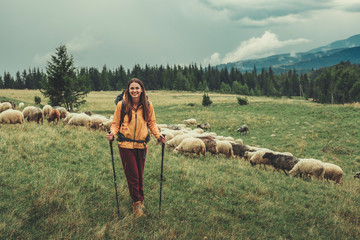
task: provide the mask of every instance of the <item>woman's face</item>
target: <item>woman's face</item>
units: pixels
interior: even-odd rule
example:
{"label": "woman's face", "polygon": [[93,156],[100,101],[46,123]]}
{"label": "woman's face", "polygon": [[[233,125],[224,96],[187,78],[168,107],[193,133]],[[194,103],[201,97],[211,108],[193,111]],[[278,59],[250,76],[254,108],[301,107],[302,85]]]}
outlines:
{"label": "woman's face", "polygon": [[140,85],[141,84],[135,83],[137,82],[132,82],[129,86],[129,92],[130,96],[134,99],[135,98],[136,100],[136,98],[140,99],[140,96],[143,91]]}

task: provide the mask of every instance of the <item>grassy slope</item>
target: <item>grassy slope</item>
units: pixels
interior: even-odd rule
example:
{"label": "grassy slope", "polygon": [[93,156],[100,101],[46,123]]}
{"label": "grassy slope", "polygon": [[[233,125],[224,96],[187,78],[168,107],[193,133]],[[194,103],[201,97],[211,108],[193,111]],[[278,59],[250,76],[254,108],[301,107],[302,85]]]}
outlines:
{"label": "grassy slope", "polygon": [[[117,222],[114,188],[109,144],[104,137],[104,133],[62,125],[53,126],[45,122],[43,126],[32,123],[21,125],[0,125],[0,239],[29,238],[33,239],[56,238],[106,239],[110,238],[129,239],[201,239],[205,237],[212,239],[356,239],[360,236],[360,182],[353,178],[354,173],[360,169],[358,120],[360,116],[359,107],[322,105],[299,100],[256,98],[249,98],[250,105],[242,106],[237,104],[235,96],[210,94],[213,105],[207,108],[201,107],[202,93],[185,93],[157,91],[148,93],[154,105],[159,123],[182,123],[183,119],[195,117],[199,122],[209,122],[214,132],[224,136],[242,137],[245,144],[261,146],[275,150],[292,152],[296,157],[311,157],[338,164],[345,172],[343,187],[323,182],[288,178],[282,172],[274,172],[269,166],[266,170],[251,166],[248,162],[238,159],[215,158],[208,156],[206,160],[193,156],[173,154],[168,148],[165,154],[162,212],[160,220],[158,216],[161,147],[152,142],[148,154],[145,172],[146,218],[133,219],[130,207],[131,203],[117,150],[114,146],[117,173],[121,220]],[[87,97],[88,103],[82,108],[106,115],[113,114],[116,92],[93,92]],[[2,90],[0,95],[15,101],[33,102],[35,91],[30,91],[20,94]],[[236,128],[245,123],[249,125],[252,134],[245,136],[236,134]],[[188,103],[196,103],[192,108]]]}

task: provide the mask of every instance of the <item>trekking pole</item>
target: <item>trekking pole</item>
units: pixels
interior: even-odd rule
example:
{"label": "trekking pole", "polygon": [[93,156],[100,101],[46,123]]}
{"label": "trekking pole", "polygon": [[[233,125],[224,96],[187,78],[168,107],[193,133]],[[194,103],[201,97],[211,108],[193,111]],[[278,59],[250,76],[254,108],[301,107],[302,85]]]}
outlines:
{"label": "trekking pole", "polygon": [[[161,167],[160,183],[160,191],[159,206],[159,219],[160,217],[161,209],[162,193],[162,189],[163,173],[163,165],[164,153],[164,149],[165,145],[166,144],[162,143],[162,152]],[[162,135],[165,137],[165,134]]]}
{"label": "trekking pole", "polygon": [[[116,175],[114,161],[113,152],[112,141],[109,141],[111,151],[112,163],[113,172],[114,180],[115,191],[116,195],[117,211],[118,215],[118,219],[120,219],[119,205],[118,198],[117,186],[116,179]],[[108,133],[110,133],[109,131]]]}

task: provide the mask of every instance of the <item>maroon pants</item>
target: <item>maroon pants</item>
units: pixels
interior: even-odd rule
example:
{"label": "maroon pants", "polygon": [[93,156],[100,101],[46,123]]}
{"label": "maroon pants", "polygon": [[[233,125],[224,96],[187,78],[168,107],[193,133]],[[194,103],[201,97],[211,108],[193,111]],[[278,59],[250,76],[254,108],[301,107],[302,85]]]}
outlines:
{"label": "maroon pants", "polygon": [[119,150],[122,162],[123,167],[126,177],[128,185],[130,195],[133,201],[133,202],[142,201],[144,200],[143,181],[143,174],[145,162],[146,153],[146,149],[128,149],[119,147]]}

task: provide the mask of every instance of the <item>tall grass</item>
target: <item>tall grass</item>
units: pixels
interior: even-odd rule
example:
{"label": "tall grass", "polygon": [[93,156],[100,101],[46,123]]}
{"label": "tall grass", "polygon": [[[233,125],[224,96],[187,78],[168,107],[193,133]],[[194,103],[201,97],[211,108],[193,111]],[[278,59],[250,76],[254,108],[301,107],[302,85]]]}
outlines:
{"label": "tall grass", "polygon": [[[155,107],[158,123],[181,123],[188,118],[196,118],[198,122],[210,122],[213,131],[220,135],[243,139],[244,143],[292,153],[298,157],[312,157],[341,166],[345,173],[343,186],[316,180],[290,178],[270,168],[260,169],[240,159],[228,159],[223,156],[202,158],[186,154],[175,155],[169,148],[165,150],[161,216],[159,219],[159,200],[161,148],[154,140],[150,142],[144,176],[146,217],[133,219],[130,199],[117,148],[114,146],[121,219],[117,220],[117,214],[109,143],[105,138],[105,132],[91,131],[83,127],[64,126],[60,121],[59,125],[28,123],[21,125],[0,125],[0,239],[204,239],[308,239],[360,239],[360,181],[353,178],[354,173],[360,170],[360,135],[358,129],[360,110],[358,106],[321,105],[297,99],[248,98],[250,104],[242,106],[238,104],[235,95],[208,94],[213,102],[208,108],[201,105],[202,93],[151,91],[149,97]],[[113,115],[116,92],[91,92],[87,98],[87,104],[80,109],[106,115]],[[22,101],[32,104],[36,90],[13,94],[12,90],[1,90],[0,95],[15,101]],[[248,124],[251,135],[239,135],[235,130],[243,124]],[[29,95],[28,100],[21,98]]]}

